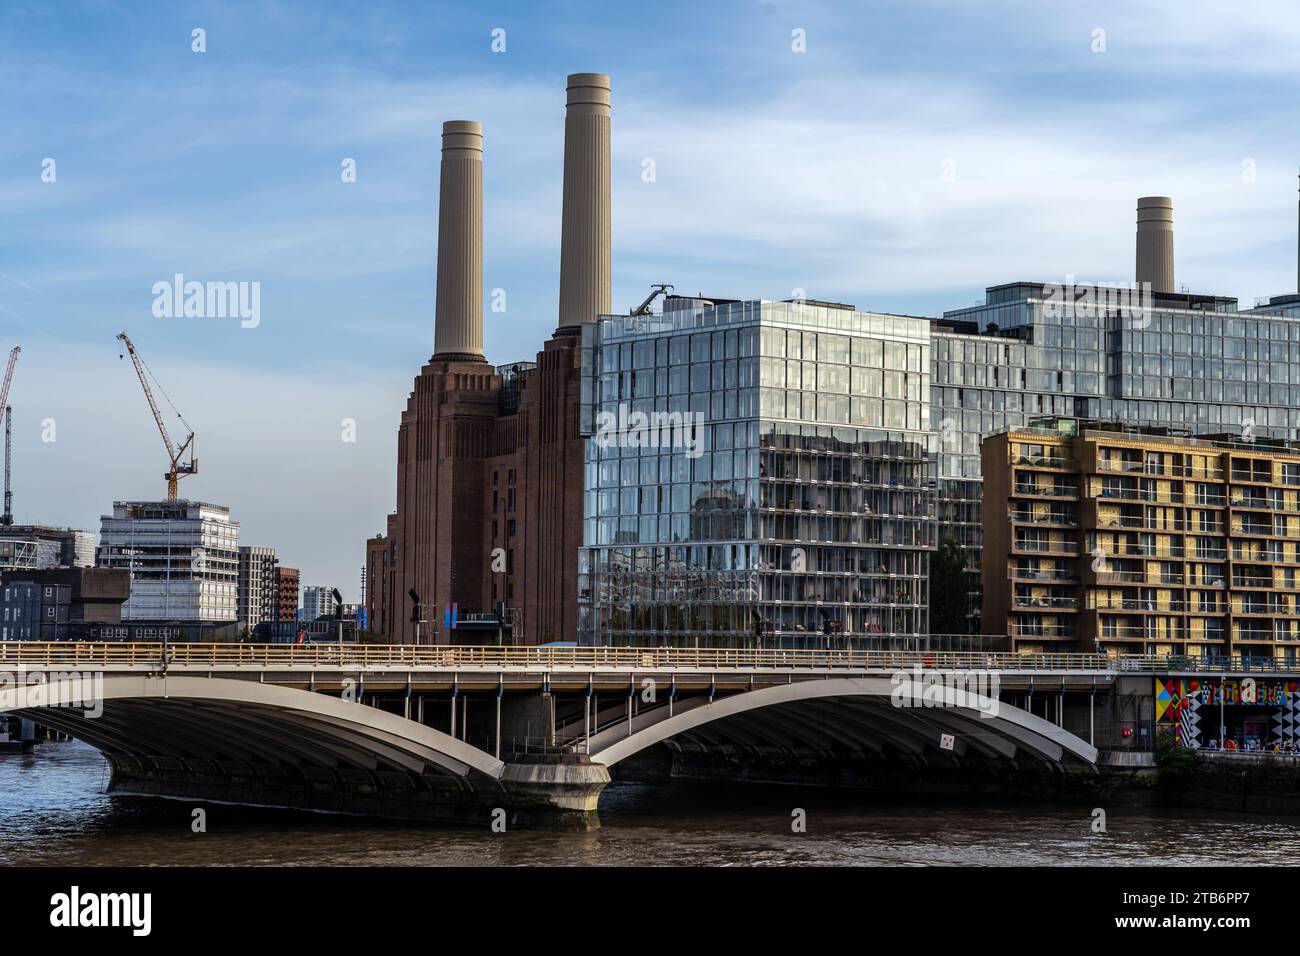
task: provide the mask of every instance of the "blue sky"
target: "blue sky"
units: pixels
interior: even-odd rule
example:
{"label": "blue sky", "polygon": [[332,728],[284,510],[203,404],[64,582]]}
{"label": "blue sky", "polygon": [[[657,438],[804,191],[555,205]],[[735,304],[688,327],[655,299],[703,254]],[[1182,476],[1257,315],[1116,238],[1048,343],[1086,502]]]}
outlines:
{"label": "blue sky", "polygon": [[[628,308],[656,281],[719,296],[784,298],[795,290],[872,309],[933,315],[974,302],[985,286],[1015,279],[1125,281],[1132,277],[1134,199],[1151,193],[1174,197],[1178,283],[1244,300],[1296,288],[1296,172],[1300,159],[1300,5],[1286,2],[901,2],[427,3],[42,3],[0,0],[0,344],[24,346],[13,389],[16,517],[93,528],[114,499],[160,495],[165,460],[138,386],[113,337],[125,328],[197,433],[201,474],[182,483],[185,495],[230,504],[245,543],[271,545],[312,584],[333,584],[355,599],[364,542],[394,504],[395,428],[413,377],[432,350],[439,130],[443,119],[476,118],[485,125],[485,287],[506,290],[507,311],[485,315],[486,349],[495,363],[531,358],[555,325],[565,74],[589,70],[613,76],[614,307]],[[242,330],[236,320],[153,317],[151,285],[178,272],[197,280],[261,282],[261,325]],[[341,182],[343,158],[357,160],[357,183]],[[356,419],[356,443],[340,441],[342,419]],[[206,30],[207,53],[191,52],[193,28]],[[56,160],[57,181],[41,181],[43,159]],[[792,30],[805,31],[806,53],[792,51]],[[495,28],[505,29],[505,53],[490,49]],[[44,420],[54,420],[56,441],[41,441]],[[655,181],[642,181],[643,160],[654,159]]]}

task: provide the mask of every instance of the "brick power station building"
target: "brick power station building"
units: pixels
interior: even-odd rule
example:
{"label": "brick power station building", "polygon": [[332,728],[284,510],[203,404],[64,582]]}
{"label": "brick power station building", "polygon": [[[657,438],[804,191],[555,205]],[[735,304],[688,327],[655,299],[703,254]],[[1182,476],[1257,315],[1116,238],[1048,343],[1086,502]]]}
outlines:
{"label": "brick power station building", "polygon": [[[1018,282],[988,288],[985,303],[933,319],[868,312],[836,303],[667,297],[660,315],[644,304],[626,315],[611,316],[610,85],[604,74],[570,75],[565,132],[560,291],[557,328],[533,361],[493,367],[484,358],[482,316],[482,128],[469,120],[443,124],[434,352],[415,380],[398,432],[396,507],[383,534],[366,542],[367,628],[394,642],[538,644],[559,641],[605,644],[770,642],[780,646],[932,646],[928,561],[940,534],[956,536],[972,570],[981,565],[981,533],[996,535],[989,562],[1000,567],[1008,529],[1005,495],[983,516],[982,440],[1048,416],[1227,434],[1248,428],[1260,436],[1300,441],[1300,293],[1278,296],[1240,313],[1235,298],[1174,292],[1172,200],[1151,196],[1138,199],[1136,283],[1125,307],[1089,306],[1086,285]],[[965,622],[1046,650],[1080,637],[1062,630],[1079,597],[1039,588],[1041,568],[1028,566],[1034,584],[1016,590],[998,570],[984,591],[1020,601],[1014,616],[998,603]],[[689,414],[702,425],[699,454],[682,455],[636,442],[592,443],[597,421],[624,411]],[[1051,544],[1061,510],[1032,504],[1014,512],[1031,515]],[[1181,646],[1156,627],[1154,647]],[[1211,623],[1195,646],[1215,647]]]}
{"label": "brick power station building", "polygon": [[[560,295],[557,329],[533,362],[494,368],[484,358],[482,318],[482,127],[475,121],[449,121],[443,127],[437,270],[435,352],[416,377],[398,432],[396,511],[388,516],[386,533],[366,542],[366,604],[370,629],[397,643],[466,643],[496,639],[505,623],[513,643],[533,644],[573,640],[577,627],[577,557],[582,540],[584,442],[579,432],[581,327],[611,310],[610,167],[610,82],[601,73],[569,76],[565,128]],[[412,621],[413,593],[419,597],[419,623]]]}

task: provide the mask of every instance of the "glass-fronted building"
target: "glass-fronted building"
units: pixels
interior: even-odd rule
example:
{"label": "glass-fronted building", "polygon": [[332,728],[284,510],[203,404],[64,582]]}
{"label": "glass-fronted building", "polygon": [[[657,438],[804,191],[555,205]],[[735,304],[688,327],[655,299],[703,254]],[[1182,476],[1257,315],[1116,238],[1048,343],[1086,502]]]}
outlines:
{"label": "glass-fronted building", "polygon": [[184,499],[176,501],[114,501],[113,514],[102,516],[97,566],[130,572],[130,596],[122,608],[122,621],[136,622],[224,623],[238,620],[239,523],[231,521],[228,507]]}
{"label": "glass-fronted building", "polygon": [[604,317],[586,330],[583,346],[583,432],[596,439],[603,412],[618,434],[637,431],[634,413],[690,413],[700,432],[694,449],[622,439],[587,442],[583,542],[579,567],[580,640],[593,643],[822,643],[829,637],[867,646],[889,634],[899,646],[926,635],[928,555],[939,539],[953,535],[969,555],[972,633],[978,631],[982,493],[980,447],[984,436],[1049,417],[1113,421],[1178,433],[1231,433],[1300,441],[1300,295],[1277,296],[1242,312],[1233,298],[1185,293],[1157,294],[1119,304],[1086,298],[1087,287],[1020,282],[988,288],[984,303],[933,319],[866,313],[826,303],[668,299],[663,314]]}
{"label": "glass-fronted building", "polygon": [[857,312],[852,307],[813,302],[715,301],[669,297],[661,314],[605,317],[583,329],[582,432],[588,436],[584,486],[584,542],[579,561],[579,638],[583,643],[624,645],[849,646],[920,643],[928,633],[928,558],[935,539],[936,434],[930,426],[931,329],[929,319]]}
{"label": "glass-fronted building", "polygon": [[[988,288],[984,304],[948,312],[933,324],[932,422],[939,437],[939,534],[956,536],[969,555],[974,591],[981,550],[980,442],[984,436],[1047,416],[1124,422],[1135,427],[1164,427],[1176,432],[1224,432],[1296,440],[1300,431],[1300,295],[1277,296],[1239,313],[1236,299],[1187,293],[1155,294],[1139,306],[1129,303],[1122,308],[1095,307],[1079,296],[1089,287],[1020,282]],[[1062,306],[1061,289],[1075,289]]]}

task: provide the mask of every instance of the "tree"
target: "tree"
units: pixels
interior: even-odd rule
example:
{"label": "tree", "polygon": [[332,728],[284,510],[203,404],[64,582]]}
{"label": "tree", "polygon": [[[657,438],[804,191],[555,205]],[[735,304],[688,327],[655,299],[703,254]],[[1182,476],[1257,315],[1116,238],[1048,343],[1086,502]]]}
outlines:
{"label": "tree", "polygon": [[966,557],[956,538],[949,534],[941,539],[937,550],[930,558],[930,633],[935,634],[966,634],[969,628],[967,617],[969,577],[965,569]]}

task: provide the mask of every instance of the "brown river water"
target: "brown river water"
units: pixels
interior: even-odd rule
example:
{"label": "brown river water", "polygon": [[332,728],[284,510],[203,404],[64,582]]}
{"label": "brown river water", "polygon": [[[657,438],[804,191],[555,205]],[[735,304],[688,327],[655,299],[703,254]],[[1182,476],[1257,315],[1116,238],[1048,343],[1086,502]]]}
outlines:
{"label": "brown river water", "polygon": [[[1300,864],[1300,818],[1171,810],[1108,810],[1106,833],[1092,832],[1092,807],[936,802],[889,805],[846,791],[830,792],[791,787],[615,783],[601,799],[602,829],[581,833],[438,828],[365,819],[206,804],[207,833],[191,832],[192,810],[200,803],[106,796],[107,766],[96,750],[78,743],[44,744],[34,756],[0,755],[0,865],[237,865],[241,866],[394,865],[432,866],[605,865],[805,866],[814,865],[1227,865]],[[806,813],[806,833],[792,833],[793,810]]]}

